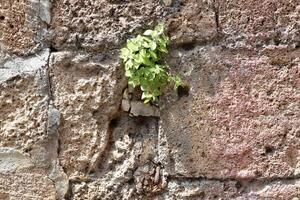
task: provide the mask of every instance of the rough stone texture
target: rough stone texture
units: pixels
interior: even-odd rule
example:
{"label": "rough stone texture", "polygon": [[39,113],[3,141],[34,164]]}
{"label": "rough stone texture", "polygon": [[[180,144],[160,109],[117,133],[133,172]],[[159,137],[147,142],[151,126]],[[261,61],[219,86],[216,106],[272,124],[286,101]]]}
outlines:
{"label": "rough stone texture", "polygon": [[43,170],[34,168],[34,164],[30,158],[28,154],[23,154],[19,151],[11,148],[0,148],[0,162],[1,160],[0,169],[0,195],[1,199],[5,200],[26,199],[39,199],[56,200],[56,194],[53,182],[47,177],[47,173]]}
{"label": "rough stone texture", "polygon": [[[300,2],[296,0],[175,0],[150,1],[140,0],[131,1],[107,0],[90,1],[85,0],[0,0],[0,199],[91,200],[95,199],[162,200],[236,199],[241,200],[251,199],[300,200],[300,82]],[[188,85],[177,90],[177,94],[172,90],[162,97],[158,107],[143,104],[140,100],[140,91],[127,86],[122,65],[119,60],[119,50],[127,39],[155,25],[159,21],[165,22],[172,43],[167,60],[173,73],[179,73]]]}
{"label": "rough stone texture", "polygon": [[0,53],[2,48],[3,52],[4,51],[17,54],[24,55],[32,53],[46,46],[47,41],[49,41],[49,33],[47,30],[47,26],[50,22],[50,4],[49,0],[43,0],[39,1],[33,0],[1,0],[0,3]]}
{"label": "rough stone texture", "polygon": [[172,44],[176,46],[180,46],[184,48],[189,48],[189,45],[193,45],[202,44],[212,40],[218,38],[218,23],[216,20],[216,5],[212,2],[214,1],[185,0],[180,1],[173,1],[172,6],[177,8],[178,12],[174,12],[171,16],[167,17],[166,22],[168,29],[169,34],[172,40]]}
{"label": "rough stone texture", "polygon": [[219,0],[219,15],[220,25],[224,34],[228,35],[227,42],[231,43],[231,47],[237,49],[241,48],[244,49],[254,49],[263,47],[269,45],[273,45],[286,44],[290,46],[299,46],[300,36],[300,26],[299,22],[300,18],[299,9],[299,0],[288,0],[290,1],[280,0],[276,1],[268,0],[261,1],[257,0],[233,0],[231,1]]}
{"label": "rough stone texture", "polygon": [[228,181],[206,180],[195,180],[191,179],[183,180],[180,179],[176,180],[170,180],[168,186],[168,194],[161,195],[154,198],[157,199],[185,199],[194,200],[203,199],[207,200],[212,199],[236,199],[240,200],[253,199],[293,199],[293,198],[297,199],[299,193],[295,193],[295,191],[299,191],[299,181],[275,181],[271,183],[266,184],[262,182],[257,183],[253,184],[251,183],[247,183],[247,187],[245,187],[238,182],[234,181]]}
{"label": "rough stone texture", "polygon": [[132,101],[130,103],[130,113],[134,116],[152,116],[159,117],[159,110],[158,108],[154,106],[150,106],[149,104],[144,104],[143,102],[139,101],[140,102]]}
{"label": "rough stone texture", "polygon": [[[186,77],[191,87],[189,96],[185,96],[176,101],[166,100],[166,108],[162,112],[162,134],[166,141],[162,140],[166,144],[171,157],[175,163],[167,162],[170,166],[169,170],[171,174],[185,175],[190,177],[197,176],[202,176],[214,178],[230,178],[245,179],[299,176],[299,151],[300,145],[299,132],[300,118],[299,113],[300,109],[299,100],[300,91],[299,78],[299,50],[287,50],[290,60],[287,65],[279,66],[272,63],[273,58],[266,55],[262,56],[244,56],[240,54],[233,56],[223,49],[215,47],[199,47],[187,52],[178,51],[173,53],[172,60],[177,59],[178,66]],[[277,47],[272,50],[276,53]],[[179,124],[176,119],[181,119]]]}
{"label": "rough stone texture", "polygon": [[140,1],[99,0],[95,1],[87,0],[71,1],[73,0],[62,1],[64,0],[53,1],[53,7],[52,11],[53,19],[51,25],[54,33],[53,46],[58,49],[65,48],[83,48],[96,51],[101,51],[119,47],[124,43],[125,39],[134,34],[138,30],[145,29],[145,27],[155,23],[157,19],[161,18],[168,13],[167,9],[161,5],[159,1],[152,0],[148,1],[144,0]]}
{"label": "rough stone texture", "polygon": [[[162,181],[160,177],[156,183],[153,182],[156,167],[160,165],[156,163],[157,127],[157,119],[151,118],[136,118],[130,117],[126,114],[122,114],[112,122],[109,145],[103,157],[102,161],[94,172],[90,174],[89,179],[85,180],[74,180],[73,194],[75,199],[112,199],[116,197],[124,199],[136,199],[140,197],[143,198],[143,192],[156,191],[160,191],[162,186]],[[147,185],[143,184],[148,181]]]}
{"label": "rough stone texture", "polygon": [[53,94],[53,102],[61,114],[61,123],[59,129],[59,133],[60,151],[59,158],[63,167],[69,176],[84,176],[95,168],[100,161],[108,143],[109,131],[109,122],[113,119],[119,108],[122,95],[122,91],[125,86],[125,80],[123,74],[123,70],[117,60],[115,54],[99,54],[91,55],[86,53],[68,52],[60,52],[51,54],[50,63],[50,75]]}
{"label": "rough stone texture", "polygon": [[47,119],[48,96],[46,87],[45,68],[49,54],[47,50],[35,57],[31,57],[23,59],[21,57],[6,61],[0,69],[0,108],[1,112],[0,119],[0,136],[1,138],[0,145],[5,147],[7,146],[20,148],[24,150],[30,150],[35,143],[42,140],[45,135],[45,126]]}
{"label": "rough stone texture", "polygon": [[15,174],[0,174],[0,195],[1,199],[6,200],[15,200],[20,199],[29,200],[33,199],[42,200],[56,200],[56,194],[53,182],[47,178],[47,174],[33,171],[28,172],[19,172]]}

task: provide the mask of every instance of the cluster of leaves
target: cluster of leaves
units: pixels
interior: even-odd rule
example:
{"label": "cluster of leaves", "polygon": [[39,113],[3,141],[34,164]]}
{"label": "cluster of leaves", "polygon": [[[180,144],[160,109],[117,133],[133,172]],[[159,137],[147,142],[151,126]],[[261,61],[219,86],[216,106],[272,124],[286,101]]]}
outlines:
{"label": "cluster of leaves", "polygon": [[121,49],[121,53],[120,58],[122,59],[125,66],[125,76],[128,77],[128,84],[134,87],[140,86],[142,92],[142,98],[145,103],[150,102],[155,102],[162,93],[163,89],[170,83],[174,84],[175,89],[181,85],[181,79],[177,76],[172,76],[168,71],[169,67],[163,60],[163,55],[168,53],[167,46],[169,43],[169,38],[165,35],[164,30],[163,24],[158,24],[154,30],[146,30],[143,35],[139,35],[135,38],[127,40],[127,43],[125,47]]}

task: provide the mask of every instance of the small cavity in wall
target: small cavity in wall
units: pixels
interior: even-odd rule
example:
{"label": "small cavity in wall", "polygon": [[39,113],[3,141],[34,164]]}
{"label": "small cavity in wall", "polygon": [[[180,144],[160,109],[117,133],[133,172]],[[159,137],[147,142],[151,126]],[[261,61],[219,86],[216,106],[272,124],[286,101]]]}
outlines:
{"label": "small cavity in wall", "polygon": [[[144,103],[141,99],[141,91],[138,89],[133,88],[129,86],[129,87],[124,90],[121,106],[122,111],[129,113],[130,116],[134,116],[155,117],[160,117],[160,110],[158,106],[150,103]],[[183,97],[189,97],[190,87],[187,83],[182,84],[184,85],[178,87],[177,90],[177,99],[179,99]]]}
{"label": "small cavity in wall", "polygon": [[139,98],[139,91],[138,91],[133,88],[129,87],[124,91],[122,100],[121,109],[125,112],[127,112],[132,116],[158,117],[160,116],[159,109],[158,107],[154,105],[148,104],[143,103]]}

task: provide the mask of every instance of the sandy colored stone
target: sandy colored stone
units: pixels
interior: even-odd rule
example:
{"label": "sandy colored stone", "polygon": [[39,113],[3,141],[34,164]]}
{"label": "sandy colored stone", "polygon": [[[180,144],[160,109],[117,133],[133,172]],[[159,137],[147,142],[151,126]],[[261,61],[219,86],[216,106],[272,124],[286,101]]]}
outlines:
{"label": "sandy colored stone", "polygon": [[0,43],[4,50],[8,52],[20,55],[26,55],[35,52],[42,47],[45,47],[50,35],[47,31],[47,25],[50,21],[50,4],[48,0],[37,1],[33,0],[2,0],[0,4]]}
{"label": "sandy colored stone", "polygon": [[122,99],[121,107],[123,111],[128,112],[129,112],[130,108],[130,101],[126,99]]}
{"label": "sandy colored stone", "polygon": [[1,200],[7,200],[22,199],[26,200],[35,199],[39,199],[56,200],[56,193],[53,182],[48,178],[45,170],[37,168],[35,168],[34,163],[29,154],[24,154],[20,151],[13,148],[4,147],[0,147],[0,194]]}
{"label": "sandy colored stone", "polygon": [[16,174],[0,174],[0,197],[4,200],[17,200],[19,199],[30,200],[34,199],[39,200],[56,200],[56,194],[54,185],[52,181],[48,179],[45,173],[36,172],[32,171],[30,172],[20,172]]}
{"label": "sandy colored stone", "polygon": [[0,138],[1,136],[0,146],[5,147],[14,147],[26,151],[30,151],[35,143],[41,141],[46,137],[45,126],[47,122],[47,116],[48,96],[45,66],[50,52],[44,51],[39,57],[19,58],[8,60],[0,69]]}
{"label": "sandy colored stone", "polygon": [[12,173],[18,171],[19,171],[24,168],[29,168],[33,166],[33,164],[30,159],[28,155],[27,156],[27,157],[24,155],[19,151],[12,148],[3,147],[1,148],[0,149],[0,173]]}
{"label": "sandy colored stone", "polygon": [[159,117],[159,108],[158,108],[154,106],[149,105],[151,104],[146,104],[141,101],[131,101],[130,104],[131,108],[130,109],[130,113],[134,116],[138,116]]}
{"label": "sandy colored stone", "polygon": [[3,56],[0,60],[0,83],[4,83],[6,81],[22,75],[31,75],[34,79],[34,75],[37,71],[42,71],[40,72],[36,75],[41,77],[40,78],[41,80],[37,83],[41,83],[40,88],[45,87],[46,83],[43,83],[46,75],[45,70],[43,71],[40,69],[45,69],[49,59],[50,53],[49,49],[45,49],[38,52],[34,55],[21,57],[14,55],[5,54],[1,52],[0,55]]}
{"label": "sandy colored stone", "polygon": [[142,31],[150,25],[154,25],[159,19],[168,13],[159,1],[116,1],[99,0],[95,1],[88,0],[84,1],[74,1],[70,0],[66,1],[59,0],[53,2],[51,30],[54,32],[54,38],[52,43],[55,48],[60,49],[63,47],[70,48],[68,47],[85,48],[91,50],[98,50],[102,51],[106,49],[118,48],[124,43],[126,38],[134,35],[138,31]]}
{"label": "sandy colored stone", "polygon": [[[298,50],[284,49],[290,56],[290,60],[282,66],[272,64],[273,57],[263,56],[248,56],[239,54],[235,56],[220,48],[200,47],[188,52],[178,51],[173,53],[173,59],[178,55],[177,65],[180,72],[190,84],[190,91],[189,96],[184,96],[179,99],[170,96],[165,98],[165,108],[161,112],[161,138],[162,144],[166,145],[166,149],[162,151],[162,156],[168,154],[166,163],[170,174],[192,177],[203,176],[213,178],[225,178],[248,179],[280,177],[291,177],[299,175],[299,150],[300,146],[299,131],[299,111],[300,107],[299,100],[299,67]],[[276,47],[272,52],[277,52]]]}
{"label": "sandy colored stone", "polygon": [[[274,199],[278,200],[299,199],[300,147],[299,129],[300,125],[300,73],[299,26],[300,6],[297,0],[225,0],[164,0],[160,1],[80,0],[11,0],[0,0],[0,199],[80,200],[84,199],[171,200],[228,199],[247,200]],[[172,43],[166,60],[173,74],[179,74],[188,86],[175,92],[170,90],[160,98],[160,115],[150,107],[140,102],[140,91],[127,86],[123,68],[119,60],[119,50],[127,39],[155,26],[160,21],[164,21]]]}
{"label": "sandy colored stone", "polygon": [[198,178],[191,179],[180,178],[176,179],[170,179],[167,188],[167,193],[159,194],[151,199],[160,200],[185,199],[192,200],[205,199],[203,200],[218,199],[229,199],[246,200],[251,199],[255,200],[266,199],[274,199],[278,200],[293,199],[298,199],[300,192],[300,188],[299,181],[295,180],[276,181],[272,181],[267,183],[261,182],[245,182],[243,183],[232,180],[216,180],[196,179]]}
{"label": "sandy colored stone", "polygon": [[250,49],[261,48],[267,45],[273,45],[286,44],[299,46],[300,38],[300,26],[299,22],[300,18],[299,11],[299,0],[293,0],[288,1],[284,0],[279,0],[275,1],[269,0],[262,1],[256,0],[232,0],[228,1],[222,0],[218,0],[219,8],[219,17],[220,25],[223,34],[225,34],[227,38],[225,43],[228,42],[230,47],[237,49],[239,48]]}
{"label": "sandy colored stone", "polygon": [[[157,160],[157,119],[153,118],[139,117],[129,117],[128,113],[124,113],[112,121],[109,145],[107,147],[97,169],[89,174],[89,178],[78,181],[81,179],[70,180],[75,183],[71,187],[72,189],[73,199],[101,199],[105,200],[122,198],[120,199],[136,199],[145,198],[145,195],[151,195],[151,192],[156,190],[161,191],[161,182],[155,186],[151,181],[154,177],[154,171],[156,167],[155,163]],[[146,177],[149,181],[149,185],[142,187],[140,193],[137,189],[138,185],[142,184]]]}
{"label": "sandy colored stone", "polygon": [[216,40],[218,36],[218,25],[216,21],[216,11],[215,6],[212,1],[186,0],[180,1],[174,1],[172,5],[177,11],[166,17],[166,24],[168,28],[168,32],[170,37],[172,41],[172,45],[179,46],[185,49],[193,48],[196,44],[201,43],[205,43],[209,41]]}
{"label": "sandy colored stone", "polygon": [[122,91],[125,86],[123,75],[123,71],[115,58],[114,54],[99,54],[91,55],[86,53],[68,52],[60,52],[51,54],[50,65],[50,73],[54,102],[55,107],[59,110],[61,120],[59,130],[60,149],[59,160],[69,176],[84,176],[92,170],[96,168],[99,163],[108,143],[110,121],[113,119],[119,108],[122,96]]}

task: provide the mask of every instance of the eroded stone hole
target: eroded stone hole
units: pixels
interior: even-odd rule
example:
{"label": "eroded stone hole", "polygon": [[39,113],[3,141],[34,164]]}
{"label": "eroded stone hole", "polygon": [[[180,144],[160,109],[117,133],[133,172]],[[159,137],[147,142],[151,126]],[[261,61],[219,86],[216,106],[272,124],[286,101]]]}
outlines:
{"label": "eroded stone hole", "polygon": [[109,127],[112,128],[116,128],[119,124],[119,118],[114,118],[116,119],[112,119],[110,122],[110,123]]}
{"label": "eroded stone hole", "polygon": [[50,47],[50,51],[53,52],[57,52],[58,51],[55,47],[54,48],[52,44]]}
{"label": "eroded stone hole", "polygon": [[182,44],[181,43],[179,47],[187,51],[194,49],[196,46],[196,45],[195,41],[189,41],[191,42],[187,42]]}
{"label": "eroded stone hole", "polygon": [[189,90],[190,90],[189,86],[183,85],[184,86],[179,86],[177,90],[178,97],[181,98],[185,96],[187,96],[185,97],[189,96]]}
{"label": "eroded stone hole", "polygon": [[142,126],[148,123],[148,117],[142,116],[137,116],[139,117],[134,117],[135,121],[135,122],[138,126]]}
{"label": "eroded stone hole", "polygon": [[5,16],[0,16],[0,20],[4,20],[5,18]]}
{"label": "eroded stone hole", "polygon": [[240,182],[236,182],[235,187],[238,189],[236,190],[240,190],[242,188],[242,184]]}
{"label": "eroded stone hole", "polygon": [[274,148],[269,146],[265,146],[265,154],[271,154],[276,150]]}

